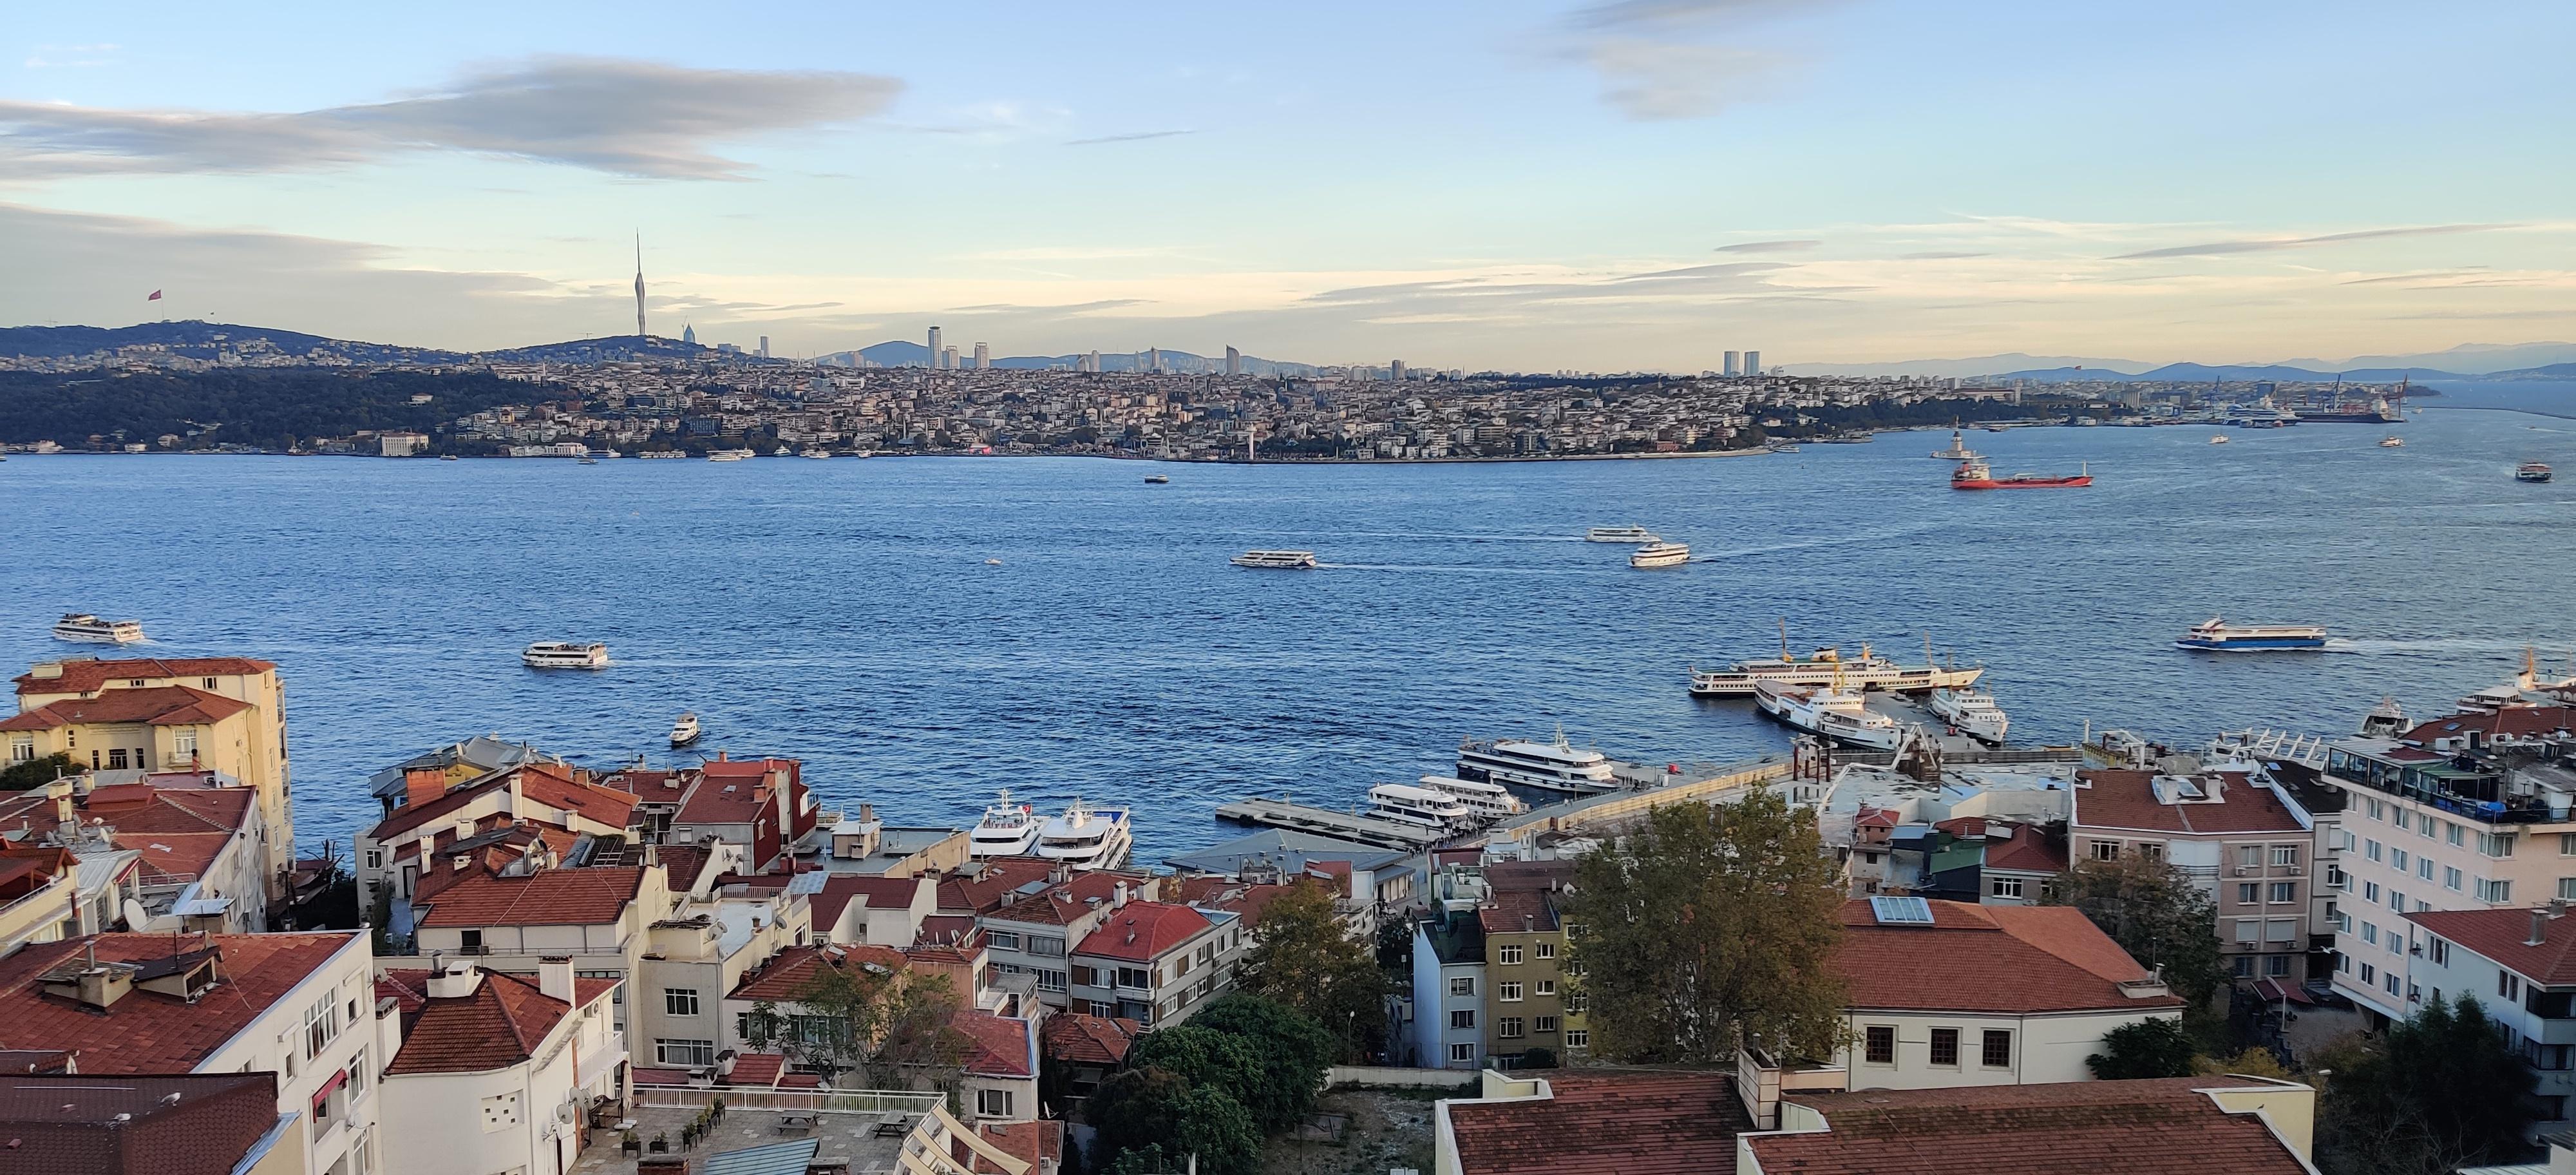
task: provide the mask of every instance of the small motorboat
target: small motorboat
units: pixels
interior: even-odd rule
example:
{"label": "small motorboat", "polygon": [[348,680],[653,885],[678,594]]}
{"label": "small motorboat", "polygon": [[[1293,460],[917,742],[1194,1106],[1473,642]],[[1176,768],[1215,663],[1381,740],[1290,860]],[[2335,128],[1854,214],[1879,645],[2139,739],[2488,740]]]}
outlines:
{"label": "small motorboat", "polygon": [[2517,481],[2533,483],[2545,483],[2551,481],[2553,476],[2552,467],[2544,463],[2534,461],[2522,463],[2518,466],[2514,476]]}
{"label": "small motorboat", "polygon": [[2229,443],[2230,438],[2223,434],[2216,434],[2209,438],[2208,443],[2212,445],[2221,445]]}
{"label": "small motorboat", "polygon": [[999,566],[1003,565],[1003,561],[997,558],[989,558],[983,561],[986,566]]}
{"label": "small motorboat", "polygon": [[2405,442],[2402,437],[2392,434],[2378,442],[2378,447],[2385,448],[2398,448],[2403,447]]}
{"label": "small motorboat", "polygon": [[1151,474],[1143,478],[1144,483],[1157,485],[1170,483],[1170,479],[1167,475],[1157,474]]}
{"label": "small motorboat", "polygon": [[669,744],[674,748],[686,747],[695,743],[702,737],[702,729],[699,718],[692,712],[683,712],[675,721],[669,735]]}

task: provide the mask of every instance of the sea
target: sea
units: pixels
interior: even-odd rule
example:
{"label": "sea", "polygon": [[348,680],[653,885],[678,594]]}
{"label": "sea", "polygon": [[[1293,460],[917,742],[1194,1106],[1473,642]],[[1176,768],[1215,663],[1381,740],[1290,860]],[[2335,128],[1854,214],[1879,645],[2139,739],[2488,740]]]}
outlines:
{"label": "sea", "polygon": [[[130,654],[255,656],[276,662],[285,684],[300,849],[347,838],[379,815],[364,780],[414,753],[478,733],[527,742],[593,766],[684,758],[665,745],[675,715],[695,710],[708,732],[693,754],[794,756],[829,808],[869,805],[894,824],[970,825],[999,789],[1051,809],[1074,800],[1131,807],[1142,863],[1240,834],[1213,809],[1256,792],[1348,809],[1374,784],[1448,770],[1462,738],[1557,737],[1637,762],[1721,764],[1786,750],[1788,737],[1743,702],[1693,700],[1688,670],[1750,658],[1829,645],[1981,664],[2020,741],[2065,742],[2113,726],[2187,746],[2245,726],[2340,736],[2385,695],[2420,715],[2510,676],[2529,645],[2553,674],[2576,669],[2576,385],[2458,384],[2395,427],[2310,424],[2271,432],[2183,427],[2052,427],[1966,434],[2000,472],[2092,473],[2091,489],[1965,493],[1946,488],[1945,431],[1750,457],[1450,464],[1200,464],[1020,457],[709,461],[421,460],[224,456],[14,456],[0,466],[0,664],[100,652],[46,635],[66,610],[140,619],[153,639]],[[2319,653],[2211,654],[2176,649],[2175,636],[2208,618],[2329,626],[2335,641]],[[1687,566],[1633,571],[1623,547],[1582,541],[1587,527],[1634,523],[1693,548]],[[519,649],[549,638],[607,642],[615,665],[598,673],[523,669]],[[1321,569],[1262,572],[1228,565],[1243,549],[1312,548]],[[2517,484],[2512,467],[2533,459],[2567,472],[2549,485]]]}

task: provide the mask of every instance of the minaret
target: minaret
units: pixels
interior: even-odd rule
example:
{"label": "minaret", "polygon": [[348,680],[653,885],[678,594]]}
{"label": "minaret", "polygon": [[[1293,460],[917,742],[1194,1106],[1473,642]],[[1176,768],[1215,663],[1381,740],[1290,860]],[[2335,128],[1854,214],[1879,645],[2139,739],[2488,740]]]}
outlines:
{"label": "minaret", "polygon": [[636,239],[636,261],[637,267],[634,285],[637,311],[637,334],[639,338],[646,336],[645,299],[645,285],[641,268],[640,245],[640,232]]}

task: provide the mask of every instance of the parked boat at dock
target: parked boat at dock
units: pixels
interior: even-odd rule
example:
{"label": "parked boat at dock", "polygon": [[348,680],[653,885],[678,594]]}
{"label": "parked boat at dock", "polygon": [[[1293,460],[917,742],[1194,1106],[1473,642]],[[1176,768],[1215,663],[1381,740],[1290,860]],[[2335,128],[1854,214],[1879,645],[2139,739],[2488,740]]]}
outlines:
{"label": "parked boat at dock", "polygon": [[1459,779],[1579,794],[1618,788],[1611,760],[1596,750],[1574,750],[1560,729],[1553,744],[1520,740],[1462,741],[1455,772]]}
{"label": "parked boat at dock", "polygon": [[1844,659],[1838,646],[1822,647],[1803,657],[1790,657],[1784,623],[1779,659],[1737,661],[1724,670],[1700,671],[1692,668],[1691,694],[1706,697],[1740,697],[1752,695],[1757,684],[1765,680],[1803,686],[1830,685],[1838,681],[1856,690],[1915,693],[1944,688],[1964,688],[1974,685],[1984,672],[1984,666],[1939,666],[1928,659],[1923,666],[1903,666],[1875,653],[1866,643],[1856,659]]}
{"label": "parked boat at dock", "polygon": [[51,635],[56,639],[70,642],[125,644],[144,641],[145,637],[138,620],[107,620],[92,614],[76,613],[65,615],[52,626]]}
{"label": "parked boat at dock", "polygon": [[1029,855],[1037,843],[1042,823],[1029,804],[1014,802],[1006,789],[985,812],[970,834],[970,855],[976,859]]}
{"label": "parked boat at dock", "polygon": [[1419,786],[1451,795],[1479,817],[1499,818],[1526,813],[1528,805],[1500,784],[1443,776],[1426,775],[1419,778]]}
{"label": "parked boat at dock", "polygon": [[1848,745],[1877,750],[1896,750],[1904,739],[1904,728],[1892,718],[1867,709],[1861,692],[1838,683],[1817,687],[1791,685],[1767,680],[1756,687],[1754,699],[1759,709],[1788,725]]}
{"label": "parked boat at dock", "polygon": [[1388,783],[1376,785],[1369,790],[1370,816],[1442,830],[1460,829],[1476,822],[1475,814],[1459,799],[1446,793],[1412,785]]}
{"label": "parked boat at dock", "polygon": [[1982,742],[1999,746],[2004,742],[2009,728],[2009,717],[1995,702],[1990,693],[1970,687],[1935,689],[1929,696],[1928,709],[1950,726]]}
{"label": "parked boat at dock", "polygon": [[2242,651],[2322,648],[2326,642],[2326,629],[2317,626],[2277,625],[2228,625],[2220,617],[2214,617],[2189,631],[2176,642],[2179,647],[2213,651]]}
{"label": "parked boat at dock", "polygon": [[1126,862],[1132,843],[1128,808],[1094,808],[1077,799],[1063,814],[1046,820],[1040,829],[1035,854],[1078,870],[1117,868]]}

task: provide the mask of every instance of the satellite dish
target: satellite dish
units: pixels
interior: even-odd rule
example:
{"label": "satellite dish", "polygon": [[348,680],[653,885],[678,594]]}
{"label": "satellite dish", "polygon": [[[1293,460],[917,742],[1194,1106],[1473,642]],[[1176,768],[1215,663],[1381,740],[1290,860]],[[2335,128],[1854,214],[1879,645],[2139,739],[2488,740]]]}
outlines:
{"label": "satellite dish", "polygon": [[121,911],[130,931],[141,931],[148,928],[151,918],[149,914],[140,902],[131,898],[123,899]]}

